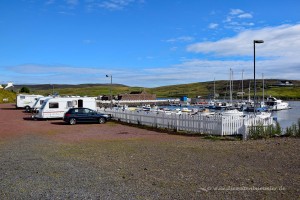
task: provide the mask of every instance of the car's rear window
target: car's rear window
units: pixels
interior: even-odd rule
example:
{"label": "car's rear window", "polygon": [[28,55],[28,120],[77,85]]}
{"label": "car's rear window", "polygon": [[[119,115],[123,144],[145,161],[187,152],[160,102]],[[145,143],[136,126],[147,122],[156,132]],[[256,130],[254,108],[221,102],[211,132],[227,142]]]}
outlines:
{"label": "car's rear window", "polygon": [[71,109],[69,112],[73,114],[79,113],[79,109]]}

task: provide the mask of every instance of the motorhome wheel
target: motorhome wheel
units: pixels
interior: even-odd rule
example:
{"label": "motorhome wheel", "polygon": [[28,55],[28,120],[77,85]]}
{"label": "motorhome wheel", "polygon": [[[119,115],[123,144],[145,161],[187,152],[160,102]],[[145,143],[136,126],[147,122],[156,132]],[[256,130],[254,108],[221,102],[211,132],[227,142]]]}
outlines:
{"label": "motorhome wheel", "polygon": [[26,106],[25,109],[26,112],[29,112],[30,111],[30,107],[28,106]]}

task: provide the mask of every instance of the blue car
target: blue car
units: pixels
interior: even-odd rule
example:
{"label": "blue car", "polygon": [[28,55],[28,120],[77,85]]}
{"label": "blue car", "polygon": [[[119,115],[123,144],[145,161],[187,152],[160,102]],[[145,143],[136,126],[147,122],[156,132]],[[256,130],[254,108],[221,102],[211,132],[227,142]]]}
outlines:
{"label": "blue car", "polygon": [[109,120],[111,118],[110,115],[104,114],[99,113],[91,109],[87,108],[70,108],[64,115],[63,120],[69,124],[71,125],[75,125],[77,123],[81,123],[92,122],[102,124]]}

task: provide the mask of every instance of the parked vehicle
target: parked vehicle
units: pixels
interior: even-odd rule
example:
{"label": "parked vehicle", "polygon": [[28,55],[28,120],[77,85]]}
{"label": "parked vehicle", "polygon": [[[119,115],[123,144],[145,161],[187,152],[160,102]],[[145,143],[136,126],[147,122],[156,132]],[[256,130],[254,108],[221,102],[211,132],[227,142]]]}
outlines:
{"label": "parked vehicle", "polygon": [[19,94],[18,96],[17,94],[16,103],[16,108],[25,108],[25,111],[28,112],[29,112],[31,108],[37,100],[39,98],[44,96],[40,95],[33,95],[23,94]]}
{"label": "parked vehicle", "polygon": [[94,110],[96,110],[96,99],[91,97],[54,97],[56,98],[46,99],[36,115],[33,116],[33,118],[41,119],[52,118],[62,118],[64,117],[64,113],[70,109],[71,108],[88,108]]}
{"label": "parked vehicle", "polygon": [[110,118],[110,116],[106,114],[102,114],[95,111],[91,109],[87,108],[70,108],[64,115],[63,120],[71,125],[75,125],[77,123],[88,122],[92,122],[102,124],[109,120]]}

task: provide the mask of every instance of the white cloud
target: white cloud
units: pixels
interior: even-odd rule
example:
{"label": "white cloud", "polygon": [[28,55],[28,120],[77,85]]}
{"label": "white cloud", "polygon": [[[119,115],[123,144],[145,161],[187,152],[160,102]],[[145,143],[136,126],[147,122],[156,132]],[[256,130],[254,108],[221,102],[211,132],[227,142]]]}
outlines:
{"label": "white cloud", "polygon": [[84,44],[89,45],[95,43],[95,41],[94,40],[86,39],[82,41]]}
{"label": "white cloud", "polygon": [[189,36],[180,36],[182,37],[172,38],[165,41],[168,42],[173,43],[176,42],[189,42],[194,40],[194,38]]}
{"label": "white cloud", "polygon": [[79,0],[66,0],[66,3],[71,6],[75,6],[79,4]]}
{"label": "white cloud", "polygon": [[30,74],[49,75],[62,74],[66,73],[73,74],[83,74],[100,73],[104,71],[102,69],[85,67],[73,67],[61,65],[50,65],[30,64],[25,64],[23,65],[13,66],[9,67],[9,70],[17,73],[24,74]]}
{"label": "white cloud", "polygon": [[45,4],[48,5],[54,4],[55,2],[55,0],[47,0]]}
{"label": "white cloud", "polygon": [[250,21],[248,20],[253,18],[253,15],[240,9],[231,9],[229,13],[228,13],[226,17],[223,21],[224,23],[224,27],[230,29],[237,31],[242,31],[240,30],[246,29],[246,27],[254,25],[254,23],[252,22],[248,22]]}
{"label": "white cloud", "polygon": [[216,29],[219,25],[220,24],[214,23],[210,23],[208,27],[208,28],[212,29]]}
{"label": "white cloud", "polygon": [[222,39],[218,41],[214,42],[204,42],[192,44],[187,47],[187,51],[191,52],[202,53],[208,53],[219,56],[251,56],[253,49],[253,39],[261,39],[265,40],[265,43],[259,46],[259,55],[267,57],[290,57],[288,58],[299,57],[296,55],[300,55],[300,24],[295,25],[284,25],[273,27],[267,27],[262,29],[256,30],[247,30],[243,31],[234,37],[230,38]]}
{"label": "white cloud", "polygon": [[142,1],[130,0],[107,0],[103,1],[99,3],[98,2],[98,6],[109,10],[121,10],[123,9],[130,4],[135,2],[139,2],[139,3]]}
{"label": "white cloud", "polygon": [[[250,73],[253,66],[253,40],[257,39],[264,40],[264,44],[256,44],[257,65],[260,72],[265,74],[268,78],[275,78],[294,79],[298,80],[300,76],[300,29],[300,24],[294,25],[284,25],[272,27],[268,27],[257,30],[246,30],[236,35],[235,37],[223,39],[213,42],[204,42],[192,44],[187,47],[187,51],[190,52],[206,54],[210,54],[217,57],[220,56],[220,60],[235,58],[235,61],[202,61],[198,60],[191,62],[191,61],[182,63],[181,67],[198,66],[199,70],[208,67],[219,68],[220,72],[222,72],[222,66],[226,69],[236,67],[240,69],[248,69]],[[206,68],[205,72],[214,73],[217,71],[210,68]]]}
{"label": "white cloud", "polygon": [[[128,6],[135,3],[138,4],[142,4],[146,2],[143,0],[86,0],[82,1],[76,0],[64,0],[64,3],[60,5],[59,5],[61,9],[73,9],[79,5],[81,3],[87,11],[92,12],[90,11],[94,11],[98,9],[117,10],[122,10]],[[52,0],[46,0],[45,5],[52,5],[56,3],[57,5],[59,2],[60,1]]]}
{"label": "white cloud", "polygon": [[[37,84],[50,83],[48,82],[55,83],[75,84],[84,83],[106,83],[107,81],[105,77],[106,74],[113,74],[115,75],[127,73],[122,69],[115,69],[99,67],[76,67],[60,65],[51,65],[29,64],[23,64],[25,65],[10,66],[4,67],[0,67],[1,71],[5,71],[14,82],[19,83],[33,83]],[[122,83],[122,80],[118,79],[115,81],[118,83]]]}
{"label": "white cloud", "polygon": [[242,13],[244,13],[244,11],[240,9],[231,9],[230,13],[228,14],[233,15],[238,15]]}
{"label": "white cloud", "polygon": [[239,17],[237,18],[252,18],[253,16],[249,13],[245,13],[237,16]]}

